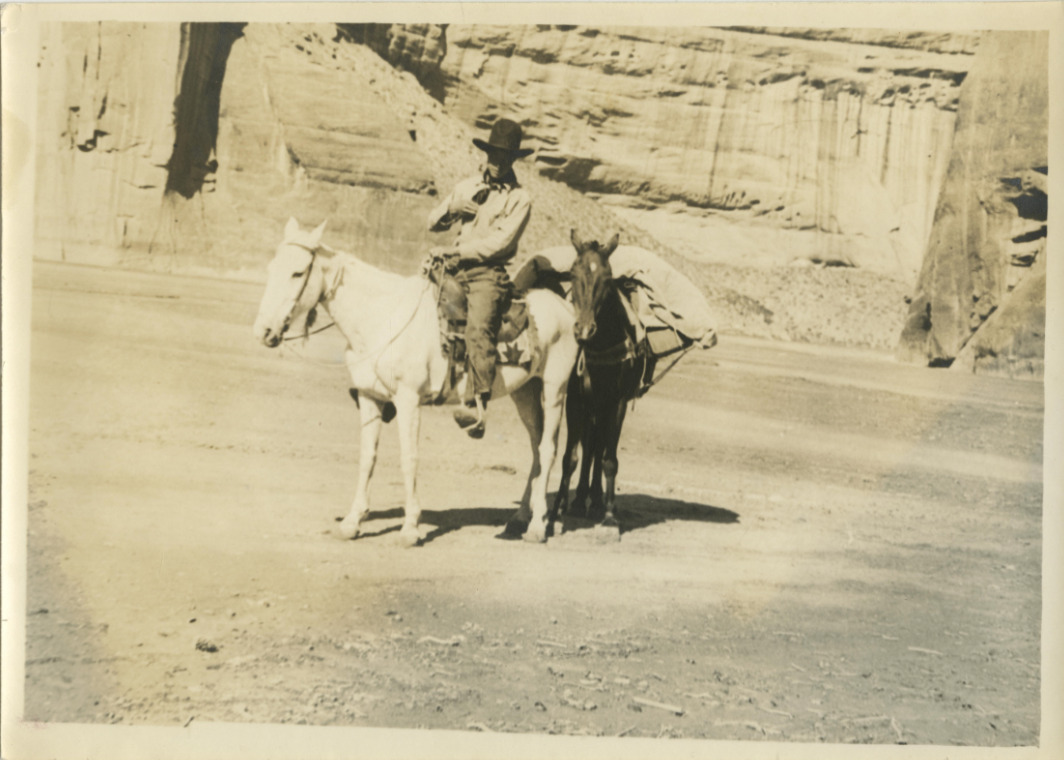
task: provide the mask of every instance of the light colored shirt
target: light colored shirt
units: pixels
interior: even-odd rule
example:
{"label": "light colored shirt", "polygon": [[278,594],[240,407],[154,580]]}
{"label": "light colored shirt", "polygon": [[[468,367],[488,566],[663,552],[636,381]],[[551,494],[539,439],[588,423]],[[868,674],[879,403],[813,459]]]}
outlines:
{"label": "light colored shirt", "polygon": [[[529,220],[531,211],[531,199],[527,191],[516,182],[516,178],[511,174],[507,181],[493,182],[484,174],[469,178],[458,183],[452,192],[429,214],[428,225],[431,231],[449,230],[457,221],[460,226],[455,246],[462,260],[504,265],[512,260],[516,254],[519,240]],[[452,203],[472,198],[482,191],[487,191],[476,216],[464,221],[459,214],[451,214]]]}

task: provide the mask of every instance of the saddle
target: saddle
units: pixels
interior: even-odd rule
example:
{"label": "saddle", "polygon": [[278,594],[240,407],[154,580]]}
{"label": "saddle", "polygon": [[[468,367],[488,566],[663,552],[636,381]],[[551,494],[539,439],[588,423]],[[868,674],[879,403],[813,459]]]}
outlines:
{"label": "saddle", "polygon": [[[465,371],[467,355],[465,337],[468,316],[466,291],[464,285],[441,267],[435,265],[429,272],[430,279],[437,287],[437,312],[440,326],[441,350],[449,365],[447,385],[453,386]],[[534,358],[531,323],[526,302],[523,298],[514,297],[503,317],[497,339],[498,365],[529,366]]]}

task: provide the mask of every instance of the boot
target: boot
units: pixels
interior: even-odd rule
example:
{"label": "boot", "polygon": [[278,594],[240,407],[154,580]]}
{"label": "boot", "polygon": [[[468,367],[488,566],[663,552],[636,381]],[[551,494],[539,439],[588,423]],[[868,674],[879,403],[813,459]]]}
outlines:
{"label": "boot", "polygon": [[471,438],[479,439],[484,436],[486,428],[485,416],[487,401],[487,394],[478,394],[473,400],[466,402],[465,406],[461,407],[454,412],[455,421]]}

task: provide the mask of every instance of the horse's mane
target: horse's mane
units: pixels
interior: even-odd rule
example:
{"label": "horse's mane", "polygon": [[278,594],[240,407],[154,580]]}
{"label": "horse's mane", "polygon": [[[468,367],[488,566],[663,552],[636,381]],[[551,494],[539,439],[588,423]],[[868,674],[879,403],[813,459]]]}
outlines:
{"label": "horse's mane", "polygon": [[318,249],[319,253],[338,261],[343,268],[345,279],[349,276],[357,278],[359,282],[365,282],[372,281],[388,287],[394,287],[411,279],[395,272],[390,272],[368,263],[351,253],[322,244]]}

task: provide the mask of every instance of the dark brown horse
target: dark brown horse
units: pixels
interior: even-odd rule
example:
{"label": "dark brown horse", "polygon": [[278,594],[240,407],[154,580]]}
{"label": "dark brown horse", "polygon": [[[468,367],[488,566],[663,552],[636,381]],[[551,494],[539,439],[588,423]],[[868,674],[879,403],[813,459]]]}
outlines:
{"label": "dark brown horse", "polygon": [[[622,301],[624,297],[612,275],[609,259],[619,242],[616,235],[606,244],[581,240],[574,229],[571,235],[577,255],[572,271],[571,297],[576,316],[575,331],[580,353],[568,387],[566,407],[567,441],[562,464],[562,480],[551,512],[566,511],[570,480],[578,458],[576,447],[579,442],[581,470],[574,505],[568,512],[576,516],[589,516],[608,527],[618,527],[615,504],[615,482],[618,470],[618,444],[628,404],[638,393],[647,366],[642,347],[636,344],[635,328]],[[591,510],[587,513],[587,499],[591,497]],[[605,475],[605,494],[601,485]]]}

